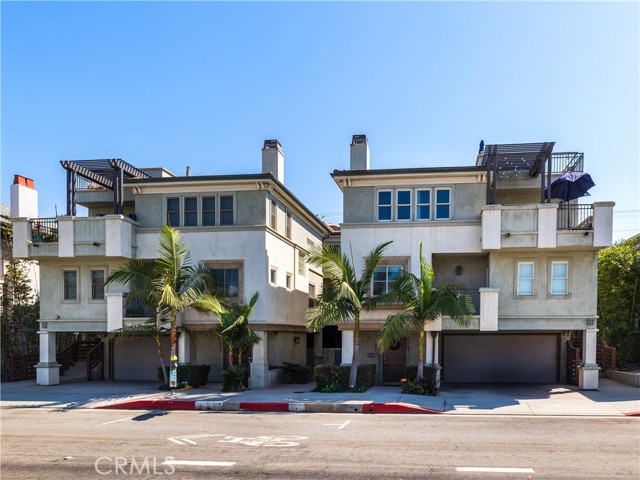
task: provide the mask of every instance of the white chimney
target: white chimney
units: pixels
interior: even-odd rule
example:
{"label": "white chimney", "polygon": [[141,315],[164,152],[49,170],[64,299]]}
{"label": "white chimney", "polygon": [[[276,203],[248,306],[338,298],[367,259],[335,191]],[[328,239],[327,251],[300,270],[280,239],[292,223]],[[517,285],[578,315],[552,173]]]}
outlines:
{"label": "white chimney", "polygon": [[368,142],[366,135],[362,134],[363,135],[353,135],[350,147],[350,170],[369,170],[370,166],[370,158]]}
{"label": "white chimney", "polygon": [[278,181],[284,184],[284,158],[281,145],[277,139],[265,140],[262,152],[262,173],[272,173]]}
{"label": "white chimney", "polygon": [[10,192],[10,214],[12,218],[18,218],[23,217],[34,218],[38,218],[38,193],[35,189],[33,180],[20,175],[15,175],[14,180]]}

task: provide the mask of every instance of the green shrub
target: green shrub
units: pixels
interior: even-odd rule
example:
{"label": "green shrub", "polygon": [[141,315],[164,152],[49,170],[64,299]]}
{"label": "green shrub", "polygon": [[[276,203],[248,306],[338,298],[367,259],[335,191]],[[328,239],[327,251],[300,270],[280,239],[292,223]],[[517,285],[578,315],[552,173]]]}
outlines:
{"label": "green shrub", "polygon": [[424,366],[423,379],[421,382],[416,381],[417,371],[417,366],[407,366],[405,370],[406,374],[406,380],[403,384],[401,389],[402,393],[435,396],[437,396],[438,391],[437,384],[437,370],[431,366]]}
{"label": "green shrub", "polygon": [[[313,379],[316,383],[315,391],[327,393],[336,392],[349,391],[348,386],[350,370],[350,366],[322,365],[317,365],[314,370]],[[375,384],[375,379],[376,365],[370,364],[359,366],[358,371],[356,385],[356,391],[363,392],[367,390]]]}
{"label": "green shrub", "polygon": [[223,392],[242,391],[246,389],[245,381],[246,375],[246,370],[244,366],[239,365],[235,365],[228,368],[223,372],[223,380],[221,389]]}
{"label": "green shrub", "polygon": [[[207,384],[209,374],[211,367],[210,365],[179,365],[177,371],[177,381],[178,385],[185,383],[192,387],[196,388]],[[164,382],[161,366],[157,370],[159,380]],[[169,366],[165,367],[167,374],[167,378],[169,375]]]}
{"label": "green shrub", "polygon": [[282,367],[284,372],[283,379],[283,383],[288,384],[303,384],[308,383],[313,381],[314,370],[314,366],[303,366],[287,362],[284,362],[284,366]]}

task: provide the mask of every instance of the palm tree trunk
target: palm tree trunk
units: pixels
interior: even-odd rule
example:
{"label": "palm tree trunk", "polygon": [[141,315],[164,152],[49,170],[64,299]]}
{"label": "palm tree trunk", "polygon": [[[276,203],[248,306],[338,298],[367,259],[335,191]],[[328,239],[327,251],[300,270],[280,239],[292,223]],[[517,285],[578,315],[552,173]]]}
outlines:
{"label": "palm tree trunk", "polygon": [[357,381],[358,362],[359,340],[359,315],[356,315],[354,319],[354,326],[353,349],[353,354],[351,367],[349,379],[349,390],[355,390]]}
{"label": "palm tree trunk", "polygon": [[174,390],[177,386],[177,371],[178,361],[177,350],[176,327],[176,315],[172,311],[170,321],[170,340],[171,344],[170,367],[171,372],[170,379],[175,377],[176,381],[176,385],[170,385]]}
{"label": "palm tree trunk", "polygon": [[425,336],[424,329],[425,325],[423,323],[420,327],[419,336],[418,361],[416,381],[419,383],[422,382],[424,375],[424,358]]}
{"label": "palm tree trunk", "polygon": [[161,345],[161,337],[160,333],[161,313],[158,307],[156,310],[156,332],[155,339],[161,367],[164,381],[164,384],[168,386],[169,384],[169,379],[167,370],[165,366],[164,358]]}
{"label": "palm tree trunk", "polygon": [[229,345],[228,348],[228,367],[231,368],[234,366],[234,362],[233,345]]}

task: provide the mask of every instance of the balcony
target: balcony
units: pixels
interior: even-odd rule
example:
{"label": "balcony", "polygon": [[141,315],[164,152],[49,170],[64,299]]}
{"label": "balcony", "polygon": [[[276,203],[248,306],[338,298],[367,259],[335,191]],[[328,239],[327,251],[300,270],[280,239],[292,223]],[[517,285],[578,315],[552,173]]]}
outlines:
{"label": "balcony", "polygon": [[24,218],[14,219],[13,224],[14,242],[13,253],[16,258],[77,257],[92,256],[135,258],[136,242],[136,229],[137,223],[121,215],[108,215],[97,217],[75,217],[39,218],[30,219]]}
{"label": "balcony", "polygon": [[482,248],[486,251],[503,249],[524,250],[563,247],[603,248],[612,245],[612,224],[613,202],[600,202],[590,205],[545,203],[521,205],[487,205],[482,208]]}

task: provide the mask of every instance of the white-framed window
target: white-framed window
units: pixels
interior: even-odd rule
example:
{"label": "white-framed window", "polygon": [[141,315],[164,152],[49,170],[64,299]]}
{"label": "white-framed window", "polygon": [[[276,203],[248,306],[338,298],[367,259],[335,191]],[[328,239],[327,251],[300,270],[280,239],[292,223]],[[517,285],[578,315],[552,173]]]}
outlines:
{"label": "white-framed window", "polygon": [[277,205],[276,201],[272,199],[270,203],[270,226],[273,230],[277,230]]}
{"label": "white-framed window", "polygon": [[273,268],[271,268],[270,271],[270,278],[269,280],[272,285],[277,285],[277,270]]}
{"label": "white-framed window", "polygon": [[105,300],[105,269],[90,269],[91,279],[91,300]]}
{"label": "white-framed window", "polygon": [[305,274],[305,268],[306,256],[304,252],[300,250],[298,250],[298,274],[304,276]]}
{"label": "white-framed window", "polygon": [[568,295],[568,261],[551,261],[551,270],[550,293],[553,296],[564,296]]}
{"label": "white-framed window", "polygon": [[451,218],[451,188],[436,188],[435,193],[435,220],[445,220]]}
{"label": "white-framed window", "polygon": [[412,199],[411,201],[412,194],[411,190],[396,190],[396,220],[401,221],[410,221],[412,218],[411,211]]}
{"label": "white-framed window", "polygon": [[217,195],[194,195],[177,197],[166,197],[166,220],[168,225],[174,227],[190,227],[224,225],[234,225],[235,197],[231,194],[219,194]]}
{"label": "white-framed window", "polygon": [[286,238],[291,239],[292,237],[292,214],[288,211],[286,215],[285,232]]}
{"label": "white-framed window", "polygon": [[316,286],[313,284],[309,284],[308,289],[309,301],[308,305],[310,309],[316,305]]}
{"label": "white-framed window", "polygon": [[291,290],[293,287],[292,275],[291,273],[287,273],[286,276],[286,286],[287,290]]}
{"label": "white-framed window", "polygon": [[416,220],[431,220],[431,189],[416,189]]}
{"label": "white-framed window", "polygon": [[62,274],[62,297],[64,301],[75,302],[79,301],[78,280],[79,274],[78,269],[63,269]]}
{"label": "white-framed window", "polygon": [[377,198],[378,220],[383,221],[392,221],[392,190],[381,190],[377,192]]}
{"label": "white-framed window", "polygon": [[402,267],[398,265],[390,265],[386,266],[380,266],[375,269],[372,285],[372,295],[375,296],[386,293],[390,291],[391,284],[395,279],[399,277],[402,271]]}
{"label": "white-framed window", "polygon": [[243,298],[243,262],[238,260],[225,260],[223,261],[205,262],[206,266],[216,282],[213,291],[216,295],[229,299],[235,300]]}
{"label": "white-framed window", "polygon": [[535,292],[534,288],[535,270],[535,266],[534,262],[525,261],[517,263],[517,296],[533,296]]}

